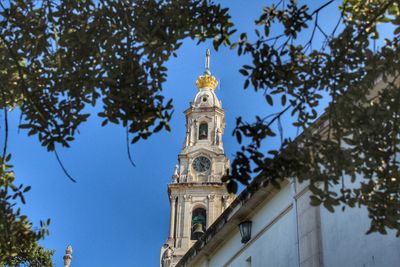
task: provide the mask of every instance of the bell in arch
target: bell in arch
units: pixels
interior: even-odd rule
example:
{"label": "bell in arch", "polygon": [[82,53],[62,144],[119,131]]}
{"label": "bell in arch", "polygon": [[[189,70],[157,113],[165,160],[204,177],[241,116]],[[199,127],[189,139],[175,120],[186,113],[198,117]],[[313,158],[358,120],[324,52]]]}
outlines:
{"label": "bell in arch", "polygon": [[202,140],[207,139],[208,137],[208,124],[206,123],[201,123],[199,127],[199,139]]}
{"label": "bell in arch", "polygon": [[192,215],[191,240],[198,240],[200,236],[201,236],[205,233],[206,225],[206,210],[202,208],[197,208],[193,211]]}
{"label": "bell in arch", "polygon": [[204,233],[203,225],[200,223],[198,223],[193,226],[193,236],[195,240],[198,240],[200,236],[202,236]]}

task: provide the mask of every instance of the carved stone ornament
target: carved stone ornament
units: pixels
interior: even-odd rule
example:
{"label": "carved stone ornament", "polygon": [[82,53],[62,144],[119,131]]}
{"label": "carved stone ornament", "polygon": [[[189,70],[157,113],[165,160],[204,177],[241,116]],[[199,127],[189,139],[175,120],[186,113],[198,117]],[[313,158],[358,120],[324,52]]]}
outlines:
{"label": "carved stone ornament", "polygon": [[73,246],[69,245],[66,250],[66,253],[64,257],[63,256],[64,263],[64,267],[70,267],[72,260],[72,247]]}
{"label": "carved stone ornament", "polygon": [[172,263],[173,255],[174,250],[173,249],[171,246],[167,245],[167,247],[164,252],[162,256],[161,262],[161,266],[164,267],[170,267]]}
{"label": "carved stone ornament", "polygon": [[217,128],[216,135],[216,145],[220,145],[222,137],[222,133],[221,132],[219,129],[220,128]]}
{"label": "carved stone ornament", "polygon": [[174,172],[174,176],[178,176],[179,174],[179,166],[177,165],[175,165]]}

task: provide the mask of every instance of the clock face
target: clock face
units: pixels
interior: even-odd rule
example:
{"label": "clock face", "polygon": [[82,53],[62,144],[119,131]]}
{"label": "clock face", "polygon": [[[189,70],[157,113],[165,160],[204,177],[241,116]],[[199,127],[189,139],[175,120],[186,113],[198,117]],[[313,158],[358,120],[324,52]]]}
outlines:
{"label": "clock face", "polygon": [[211,161],[207,158],[203,156],[198,156],[200,157],[195,158],[192,165],[195,171],[200,172],[204,172],[210,169],[211,163]]}

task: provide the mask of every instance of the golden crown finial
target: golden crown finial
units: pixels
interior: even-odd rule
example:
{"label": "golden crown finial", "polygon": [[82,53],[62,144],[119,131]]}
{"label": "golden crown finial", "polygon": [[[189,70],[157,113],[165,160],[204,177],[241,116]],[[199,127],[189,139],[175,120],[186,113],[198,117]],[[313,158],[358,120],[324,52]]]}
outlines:
{"label": "golden crown finial", "polygon": [[210,67],[210,50],[206,48],[205,70],[204,74],[199,76],[196,81],[196,85],[198,89],[204,89],[209,88],[214,90],[217,88],[218,84],[218,82],[216,78],[212,75],[211,76]]}
{"label": "golden crown finial", "polygon": [[214,76],[205,74],[198,77],[196,81],[196,85],[198,89],[207,89],[207,88],[215,90],[216,89],[218,85],[218,81],[217,80]]}

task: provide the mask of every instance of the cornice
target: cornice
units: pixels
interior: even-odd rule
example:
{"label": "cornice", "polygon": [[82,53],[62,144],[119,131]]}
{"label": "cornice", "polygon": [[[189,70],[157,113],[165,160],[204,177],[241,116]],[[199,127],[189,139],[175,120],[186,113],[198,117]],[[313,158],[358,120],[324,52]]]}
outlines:
{"label": "cornice", "polygon": [[[183,158],[187,158],[194,154],[202,154],[200,153],[210,154],[210,153],[214,155],[215,157],[220,158],[226,158],[226,156],[222,149],[215,147],[220,151],[217,151],[203,147],[198,146],[194,145],[195,146],[192,146],[184,148],[178,156],[179,159]],[[191,148],[196,148],[192,150]]]}
{"label": "cornice", "polygon": [[172,188],[189,187],[193,188],[208,187],[225,187],[225,183],[221,182],[183,182],[181,183],[172,183],[168,184],[168,188]]}
{"label": "cornice", "polygon": [[221,114],[219,115],[225,115],[225,113],[223,109],[216,106],[210,107],[194,107],[192,106],[190,107],[184,111],[184,113],[186,116],[190,114],[191,113],[196,113],[213,112],[217,112]]}

